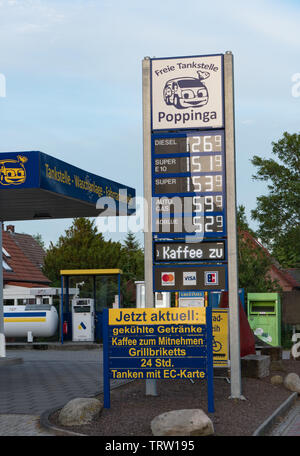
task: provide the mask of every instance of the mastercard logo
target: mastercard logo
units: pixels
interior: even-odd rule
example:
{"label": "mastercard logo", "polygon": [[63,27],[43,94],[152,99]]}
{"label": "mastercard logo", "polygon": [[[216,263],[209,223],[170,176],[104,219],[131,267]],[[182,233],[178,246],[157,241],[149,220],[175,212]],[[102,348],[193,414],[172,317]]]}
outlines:
{"label": "mastercard logo", "polygon": [[175,285],[175,274],[172,272],[165,272],[161,274],[162,285],[168,285],[170,286]]}

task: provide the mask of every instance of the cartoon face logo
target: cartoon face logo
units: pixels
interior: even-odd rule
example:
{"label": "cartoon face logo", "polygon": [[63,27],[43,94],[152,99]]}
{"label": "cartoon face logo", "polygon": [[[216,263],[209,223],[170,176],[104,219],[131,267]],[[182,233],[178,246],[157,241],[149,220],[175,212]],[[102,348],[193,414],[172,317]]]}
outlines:
{"label": "cartoon face logo", "polygon": [[8,185],[20,185],[26,181],[26,170],[24,165],[28,160],[28,158],[24,156],[18,155],[16,160],[12,159],[8,159],[0,160],[0,184],[5,186]]}
{"label": "cartoon face logo", "polygon": [[209,72],[197,71],[198,75],[198,78],[189,77],[175,78],[167,81],[163,90],[163,97],[167,106],[172,105],[178,109],[183,109],[191,107],[200,107],[205,105],[208,103],[209,97],[208,91],[206,86],[203,82],[203,80],[208,78],[211,74]]}

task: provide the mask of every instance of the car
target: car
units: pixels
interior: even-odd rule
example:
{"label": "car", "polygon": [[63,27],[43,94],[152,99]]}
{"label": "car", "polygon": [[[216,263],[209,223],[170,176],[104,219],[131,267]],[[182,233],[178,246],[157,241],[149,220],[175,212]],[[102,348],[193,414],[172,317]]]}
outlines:
{"label": "car", "polygon": [[26,171],[24,165],[28,158],[18,155],[17,160],[9,159],[0,160],[0,185],[18,185],[24,183],[26,179]]}
{"label": "car", "polygon": [[209,97],[208,91],[206,86],[203,82],[204,77],[199,74],[199,78],[188,77],[176,78],[168,80],[165,85],[163,91],[163,97],[165,102],[168,106],[171,105],[178,109],[182,109],[190,107],[198,107],[206,105],[208,103]]}

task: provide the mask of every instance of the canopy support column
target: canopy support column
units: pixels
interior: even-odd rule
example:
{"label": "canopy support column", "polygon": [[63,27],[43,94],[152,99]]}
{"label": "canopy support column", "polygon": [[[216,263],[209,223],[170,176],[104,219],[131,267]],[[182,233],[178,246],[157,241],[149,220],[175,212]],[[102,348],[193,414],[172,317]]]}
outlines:
{"label": "canopy support column", "polygon": [[2,235],[3,223],[4,222],[0,221],[0,247],[1,255],[0,276],[0,357],[5,357],[6,355],[5,337],[4,332],[4,318],[3,297],[3,274],[2,253]]}

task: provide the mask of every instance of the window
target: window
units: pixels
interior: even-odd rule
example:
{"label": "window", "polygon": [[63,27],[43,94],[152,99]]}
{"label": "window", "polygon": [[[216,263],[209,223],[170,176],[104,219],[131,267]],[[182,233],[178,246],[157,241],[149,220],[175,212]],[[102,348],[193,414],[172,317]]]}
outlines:
{"label": "window", "polygon": [[11,256],[4,247],[2,247],[2,251],[5,256],[9,258],[11,257]]}
{"label": "window", "polygon": [[7,264],[5,260],[2,260],[3,267],[6,271],[11,272],[14,270]]}

